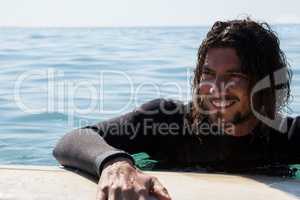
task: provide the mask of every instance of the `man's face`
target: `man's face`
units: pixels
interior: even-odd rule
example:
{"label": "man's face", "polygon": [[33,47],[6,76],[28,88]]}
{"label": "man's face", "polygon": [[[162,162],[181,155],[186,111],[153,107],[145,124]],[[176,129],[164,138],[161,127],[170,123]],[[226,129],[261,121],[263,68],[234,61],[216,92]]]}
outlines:
{"label": "man's face", "polygon": [[234,48],[212,48],[208,50],[203,67],[199,89],[200,94],[203,100],[204,107],[210,118],[213,122],[217,122],[219,120],[226,122],[237,124],[247,120],[251,116],[250,103],[250,94],[249,79],[241,70],[241,64]]}

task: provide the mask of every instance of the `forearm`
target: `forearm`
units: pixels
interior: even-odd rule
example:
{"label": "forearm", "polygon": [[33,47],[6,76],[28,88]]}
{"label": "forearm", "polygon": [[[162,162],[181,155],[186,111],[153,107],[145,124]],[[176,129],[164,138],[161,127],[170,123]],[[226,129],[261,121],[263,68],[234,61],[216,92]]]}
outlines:
{"label": "forearm", "polygon": [[64,166],[77,168],[87,172],[93,175],[100,175],[102,169],[105,162],[116,157],[123,157],[132,160],[131,156],[124,151],[115,148],[107,144],[106,141],[93,130],[89,128],[81,128],[73,131],[63,136],[57,144],[53,152],[54,157],[58,160],[60,164]]}

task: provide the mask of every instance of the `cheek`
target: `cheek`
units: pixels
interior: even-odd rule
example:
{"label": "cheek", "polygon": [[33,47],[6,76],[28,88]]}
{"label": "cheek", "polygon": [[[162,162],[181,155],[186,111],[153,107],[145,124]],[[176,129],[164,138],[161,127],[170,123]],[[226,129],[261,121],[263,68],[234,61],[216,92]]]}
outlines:
{"label": "cheek", "polygon": [[207,82],[202,82],[199,84],[198,91],[199,89],[199,94],[207,95],[210,94],[210,93],[214,86],[213,83]]}
{"label": "cheek", "polygon": [[228,88],[228,91],[233,94],[239,97],[242,102],[249,101],[250,91],[250,86],[248,81],[242,80],[243,81],[238,81],[233,84],[233,86]]}

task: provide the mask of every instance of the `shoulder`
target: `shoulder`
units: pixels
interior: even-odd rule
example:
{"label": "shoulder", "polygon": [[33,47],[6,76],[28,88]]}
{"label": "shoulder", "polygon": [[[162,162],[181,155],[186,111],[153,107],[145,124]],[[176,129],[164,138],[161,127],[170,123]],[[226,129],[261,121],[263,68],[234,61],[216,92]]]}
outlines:
{"label": "shoulder", "polygon": [[143,104],[136,110],[143,113],[151,111],[168,114],[183,113],[186,106],[182,101],[174,100],[173,99],[157,98],[158,99],[154,99]]}
{"label": "shoulder", "polygon": [[298,116],[293,118],[289,117],[288,120],[288,138],[291,139],[296,137],[299,138],[300,132],[300,116]]}
{"label": "shoulder", "polygon": [[293,139],[296,137],[298,138],[300,135],[300,116],[296,116],[298,117],[282,117],[280,121],[279,119],[278,121],[273,128],[271,125],[270,127],[267,123],[265,127],[271,131],[265,131],[267,134],[268,132],[272,133],[271,136],[279,136],[280,138],[283,137],[287,138],[289,140]]}

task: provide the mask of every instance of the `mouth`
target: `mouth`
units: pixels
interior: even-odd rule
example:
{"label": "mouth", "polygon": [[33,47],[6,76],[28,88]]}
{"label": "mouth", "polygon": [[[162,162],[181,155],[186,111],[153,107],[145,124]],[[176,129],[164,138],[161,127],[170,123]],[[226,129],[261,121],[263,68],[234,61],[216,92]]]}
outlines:
{"label": "mouth", "polygon": [[226,109],[232,106],[239,101],[237,100],[239,99],[233,98],[214,98],[210,100],[211,105],[212,105],[217,109]]}

